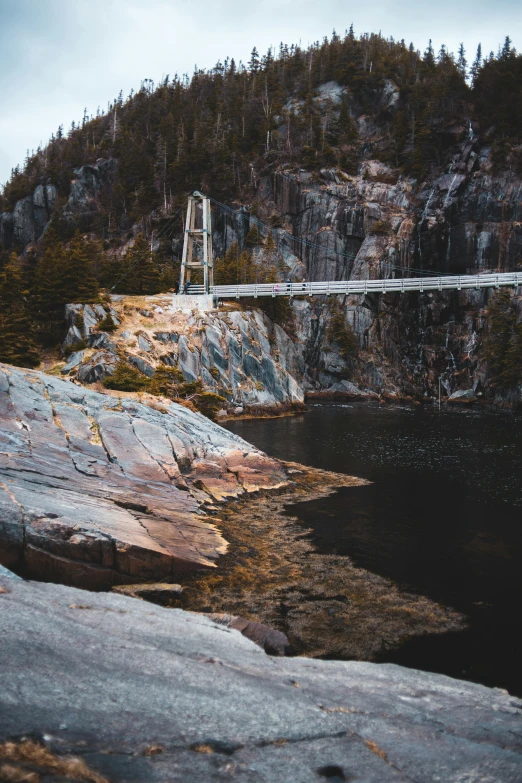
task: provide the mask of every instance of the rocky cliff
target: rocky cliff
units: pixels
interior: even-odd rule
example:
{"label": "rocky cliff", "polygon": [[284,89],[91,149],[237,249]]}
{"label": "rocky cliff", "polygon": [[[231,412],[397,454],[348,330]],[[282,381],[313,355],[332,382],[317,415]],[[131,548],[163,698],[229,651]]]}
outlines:
{"label": "rocky cliff", "polygon": [[[493,165],[490,148],[470,133],[457,147],[448,169],[420,184],[378,160],[365,160],[357,176],[351,176],[336,167],[316,173],[284,167],[260,181],[256,216],[226,214],[217,219],[216,244],[244,237],[251,226],[259,226],[257,215],[260,211],[266,222],[277,216],[283,227],[271,230],[289,278],[314,280],[417,276],[424,274],[471,274],[487,271],[519,269],[522,262],[521,179],[510,169],[500,171]],[[348,296],[340,302],[348,325],[358,338],[360,353],[348,363],[327,335],[332,311],[319,299],[293,303],[295,330],[305,358],[304,387],[308,390],[340,389],[345,380],[379,393],[436,397],[439,375],[446,395],[464,388],[499,402],[522,403],[522,386],[507,393],[494,388],[483,345],[489,329],[488,308],[497,291],[490,289],[449,292]],[[362,140],[370,146],[379,128],[371,122],[359,126]],[[513,311],[522,319],[522,299],[517,290],[511,293]]]}
{"label": "rocky cliff", "polygon": [[515,783],[522,777],[520,714],[522,702],[503,691],[391,665],[270,657],[236,631],[217,625],[205,617],[113,594],[95,594],[65,586],[16,581],[0,573],[0,628],[3,684],[0,690],[0,773],[19,781],[49,765],[52,779],[66,780],[66,754],[79,755],[84,765],[81,779],[99,783],[122,781],[233,781],[278,783],[358,780],[364,783],[467,781]]}
{"label": "rocky cliff", "polygon": [[[74,304],[67,306],[68,331],[63,346],[67,352],[81,345],[85,346],[69,354],[60,373],[86,383],[94,383],[112,374],[121,359],[134,366],[147,377],[152,377],[156,369],[163,366],[179,368],[187,382],[202,380],[206,388],[223,396],[229,406],[277,406],[303,403],[304,392],[301,384],[305,368],[300,346],[279,326],[258,310],[243,310],[232,304],[221,309],[202,313],[197,307],[178,309],[172,295],[143,297],[114,296],[109,306]],[[117,329],[112,333],[103,332],[103,320],[109,313]]]}
{"label": "rocky cliff", "polygon": [[[29,194],[15,203],[13,211],[0,213],[0,246],[7,250],[20,251],[41,238],[57,204],[57,187],[49,181],[37,186],[32,194]],[[96,164],[82,166],[74,170],[74,177],[71,181],[69,195],[66,203],[60,206],[60,214],[67,220],[74,222],[83,214],[91,215],[99,211],[102,192],[109,185],[117,163],[114,159],[108,160],[99,159]]]}
{"label": "rocky cliff", "polygon": [[[338,123],[342,104],[348,99],[362,157],[353,175],[338,166],[317,169],[300,167],[285,147],[289,112],[301,123],[307,109],[303,100],[294,96],[276,119],[272,139],[279,151],[262,176],[251,170],[255,193],[250,205],[235,204],[235,211],[216,204],[213,217],[215,250],[220,256],[236,241],[259,257],[263,240],[271,233],[282,279],[357,279],[437,273],[454,274],[520,269],[522,249],[521,180],[509,158],[500,165],[487,141],[476,135],[478,124],[455,122],[445,130],[447,165],[433,166],[430,177],[419,182],[390,163],[388,130],[404,100],[399,87],[388,78],[364,110],[347,88],[332,80],[318,86],[311,101],[322,117]],[[290,402],[312,392],[383,394],[429,399],[437,395],[440,376],[444,395],[463,389],[501,404],[522,404],[520,379],[507,389],[497,385],[483,348],[490,329],[489,313],[495,290],[462,291],[356,296],[345,297],[334,307],[324,299],[294,300],[288,322],[275,327],[263,314],[237,315],[178,326],[169,333],[179,335],[181,343],[169,338],[171,361],[178,350],[186,377],[198,375],[210,390],[220,386],[240,402],[263,403]],[[82,226],[89,215],[101,215],[114,194],[111,189],[119,164],[113,158],[75,169],[68,199],[58,214],[69,226]],[[41,236],[57,196],[53,184],[45,184],[17,203],[13,212],[0,217],[0,237],[5,247],[22,247]],[[158,249],[153,227],[161,225],[161,209],[131,226],[126,212],[117,226],[111,225],[111,246],[124,248],[141,230],[150,235],[152,245]],[[332,315],[341,311],[348,329],[355,334],[360,351],[347,355],[331,336]],[[162,350],[155,343],[152,350],[141,349],[139,360],[146,373]],[[510,301],[515,322],[522,320],[522,298],[513,290]],[[208,336],[189,340],[187,330],[208,329]],[[244,345],[238,350],[233,334],[244,336]],[[259,245],[252,246],[252,231],[258,232]],[[174,236],[172,248],[179,250],[179,237]]]}
{"label": "rocky cliff", "polygon": [[283,466],[199,414],[166,400],[148,405],[136,401],[131,395],[108,396],[42,373],[21,370],[0,365],[0,563],[37,578],[98,589],[120,583],[173,578],[179,571],[213,566],[218,555],[226,551],[226,543],[207,514],[215,511],[215,503],[263,488],[276,488],[287,481]]}

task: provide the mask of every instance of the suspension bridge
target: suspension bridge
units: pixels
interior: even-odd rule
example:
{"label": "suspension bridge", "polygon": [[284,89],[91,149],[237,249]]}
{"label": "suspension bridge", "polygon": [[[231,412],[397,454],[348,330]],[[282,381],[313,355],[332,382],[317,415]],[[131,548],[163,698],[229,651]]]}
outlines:
{"label": "suspension bridge", "polygon": [[[213,261],[210,199],[196,191],[188,200],[179,290],[181,295],[210,296],[215,299],[273,297],[283,296],[292,297],[297,296],[400,293],[511,287],[522,285],[522,272],[503,272],[467,275],[449,275],[414,277],[390,277],[374,279],[335,281],[286,282],[214,285],[213,279],[214,265]],[[191,272],[199,269],[203,274],[203,284],[191,284]]]}
{"label": "suspension bridge", "polygon": [[518,273],[503,273],[415,278],[393,278],[338,281],[256,284],[223,285],[211,286],[206,291],[204,285],[190,285],[187,292],[193,295],[209,294],[218,298],[237,298],[246,297],[255,298],[263,296],[296,296],[385,293],[404,293],[412,291],[420,292],[507,287],[517,287],[522,284],[522,272]]}

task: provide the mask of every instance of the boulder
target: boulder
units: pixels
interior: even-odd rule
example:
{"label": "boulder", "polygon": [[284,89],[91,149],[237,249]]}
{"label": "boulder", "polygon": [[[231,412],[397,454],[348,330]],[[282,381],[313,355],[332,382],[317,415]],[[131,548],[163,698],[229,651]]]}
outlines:
{"label": "boulder", "polygon": [[139,349],[146,352],[150,352],[152,350],[152,346],[150,342],[142,335],[138,335],[138,345]]}
{"label": "boulder", "polygon": [[7,591],[0,595],[0,631],[2,642],[2,686],[0,690],[0,742],[38,736],[55,753],[79,755],[88,766],[114,783],[129,781],[157,783],[226,781],[283,783],[342,780],[375,783],[486,781],[513,783],[522,779],[521,701],[500,690],[388,664],[267,656],[262,649],[236,630],[219,625],[203,615],[165,608],[114,593],[91,593],[66,586],[0,578]]}
{"label": "boulder", "polygon": [[284,656],[289,648],[290,644],[287,636],[282,632],[258,622],[239,617],[237,617],[229,623],[228,627],[239,630],[245,637],[262,647],[267,654],[278,656]]}
{"label": "boulder", "polygon": [[179,334],[175,332],[157,332],[153,335],[155,340],[157,340],[162,343],[167,344],[170,342],[176,343],[177,345],[179,338]]}
{"label": "boulder", "polygon": [[91,348],[101,349],[114,350],[114,345],[111,341],[109,334],[105,332],[97,332],[92,334],[87,337],[86,342],[87,346]]}
{"label": "boulder", "polygon": [[83,326],[84,336],[87,337],[90,333],[92,329],[95,329],[100,319],[95,311],[91,305],[87,304],[83,306]]}
{"label": "boulder", "polygon": [[75,352],[70,355],[66,364],[60,371],[62,375],[66,375],[70,373],[74,369],[80,365],[83,360],[85,354],[85,350]]}
{"label": "boulder", "polygon": [[130,354],[127,357],[128,361],[132,364],[142,373],[148,377],[152,377],[154,373],[154,367],[140,357]]}
{"label": "boulder", "polygon": [[449,396],[448,402],[452,404],[471,404],[477,400],[477,397],[475,393],[471,388],[466,390],[460,390],[456,391]]}
{"label": "boulder", "polygon": [[119,360],[117,355],[109,351],[102,350],[93,355],[86,363],[80,365],[78,369],[77,377],[80,382],[88,384],[103,380],[107,376],[112,374],[115,370]]}
{"label": "boulder", "polygon": [[78,328],[74,325],[71,325],[68,330],[62,346],[63,350],[64,348],[74,345],[79,342],[83,339],[81,334]]}

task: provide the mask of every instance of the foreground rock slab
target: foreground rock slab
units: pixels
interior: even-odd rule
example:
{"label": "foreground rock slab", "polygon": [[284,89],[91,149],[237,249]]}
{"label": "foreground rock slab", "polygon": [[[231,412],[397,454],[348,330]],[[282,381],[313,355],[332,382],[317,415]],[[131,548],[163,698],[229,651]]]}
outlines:
{"label": "foreground rock slab", "polygon": [[233,780],[248,783],[304,783],[331,779],[375,783],[414,781],[513,783],[522,779],[522,702],[506,693],[436,675],[389,665],[269,657],[250,640],[201,616],[110,593],[95,594],[60,585],[27,582],[0,577],[0,622],[2,687],[0,691],[0,739],[43,736],[53,752],[80,755],[88,766],[113,781],[146,781],[151,783],[200,782]]}
{"label": "foreground rock slab", "polygon": [[226,543],[205,512],[207,506],[250,492],[284,485],[287,475],[279,463],[201,415],[168,401],[153,408],[128,396],[108,396],[42,373],[0,365],[0,563],[33,577],[95,589],[105,589],[114,584],[175,578],[176,574],[191,569],[213,566],[216,558],[226,550]]}

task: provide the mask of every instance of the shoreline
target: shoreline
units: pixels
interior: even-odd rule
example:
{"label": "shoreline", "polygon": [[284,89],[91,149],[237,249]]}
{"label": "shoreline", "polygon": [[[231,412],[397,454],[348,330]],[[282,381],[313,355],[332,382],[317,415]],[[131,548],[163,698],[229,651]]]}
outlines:
{"label": "shoreline", "polygon": [[376,660],[384,650],[395,649],[412,637],[465,629],[466,621],[464,615],[427,598],[401,589],[391,580],[354,566],[348,556],[320,554],[315,548],[310,532],[290,511],[294,503],[327,497],[342,487],[356,487],[371,483],[366,480],[282,461],[293,483],[288,486],[227,502],[217,512],[214,523],[229,544],[228,552],[220,557],[213,571],[179,575],[184,594],[171,601],[171,606],[197,612],[232,614],[260,622],[285,633],[290,642],[290,655],[351,660]]}

